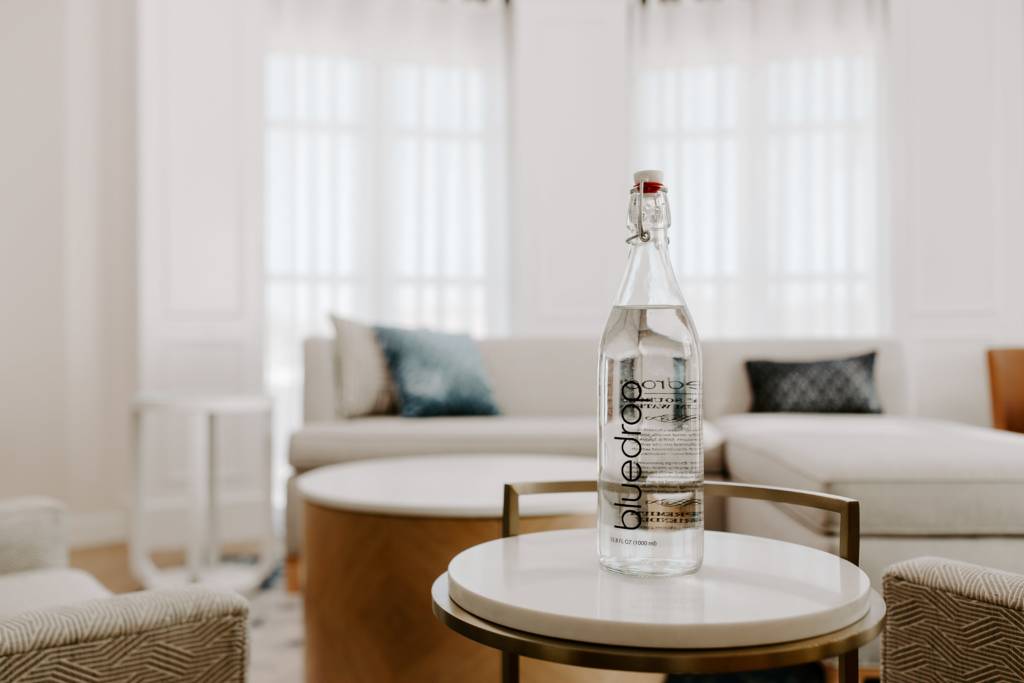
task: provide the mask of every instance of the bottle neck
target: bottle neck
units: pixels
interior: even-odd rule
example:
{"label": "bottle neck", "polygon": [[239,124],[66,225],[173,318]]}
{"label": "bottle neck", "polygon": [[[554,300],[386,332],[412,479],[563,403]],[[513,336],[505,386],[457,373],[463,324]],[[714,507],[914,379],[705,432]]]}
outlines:
{"label": "bottle neck", "polygon": [[646,192],[638,185],[631,191],[628,215],[628,227],[630,234],[627,267],[615,301],[616,306],[686,306],[669,257],[667,233],[671,220],[666,191],[659,185],[657,191]]}
{"label": "bottle neck", "polygon": [[686,306],[669,257],[667,231],[665,227],[649,230],[649,240],[645,243],[638,238],[630,243],[626,270],[615,299],[615,306]]}

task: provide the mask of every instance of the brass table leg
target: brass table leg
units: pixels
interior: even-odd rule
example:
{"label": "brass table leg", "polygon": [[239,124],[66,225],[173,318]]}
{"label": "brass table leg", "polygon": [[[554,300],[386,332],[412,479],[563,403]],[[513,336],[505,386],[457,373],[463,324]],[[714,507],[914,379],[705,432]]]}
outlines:
{"label": "brass table leg", "polygon": [[519,659],[518,655],[505,652],[502,652],[502,675],[501,677],[502,683],[519,683]]}
{"label": "brass table leg", "polygon": [[840,683],[859,683],[859,677],[858,650],[855,649],[850,652],[844,654],[839,657],[839,679]]}

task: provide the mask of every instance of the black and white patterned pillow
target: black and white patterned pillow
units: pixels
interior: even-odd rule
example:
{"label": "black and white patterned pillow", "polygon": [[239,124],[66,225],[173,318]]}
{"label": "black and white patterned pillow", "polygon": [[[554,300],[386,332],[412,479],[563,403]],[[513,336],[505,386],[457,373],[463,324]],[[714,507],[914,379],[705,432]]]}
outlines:
{"label": "black and white patterned pillow", "polygon": [[882,412],[874,380],[875,351],[864,355],[843,359],[808,362],[779,362],[763,360],[746,361],[746,368],[753,396],[751,412],[875,413]]}

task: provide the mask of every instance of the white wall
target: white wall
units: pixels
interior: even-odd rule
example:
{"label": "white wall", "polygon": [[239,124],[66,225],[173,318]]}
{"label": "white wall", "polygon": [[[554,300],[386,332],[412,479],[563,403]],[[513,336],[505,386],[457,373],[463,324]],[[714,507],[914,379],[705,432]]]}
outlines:
{"label": "white wall", "polygon": [[129,401],[135,386],[134,93],[134,45],[133,4],[130,0],[18,0],[0,3],[0,90],[7,94],[0,112],[0,299],[4,333],[0,365],[0,496],[40,493],[62,497],[74,510],[73,538],[82,542],[97,542],[122,537],[127,503]]}
{"label": "white wall", "polygon": [[631,179],[628,163],[627,38],[629,0],[513,0],[512,99],[512,191],[511,330],[516,335],[584,334],[599,338],[625,263],[625,211]]}
{"label": "white wall", "polygon": [[895,332],[906,341],[911,373],[913,402],[919,414],[988,425],[991,418],[984,350],[991,345],[1024,344],[1024,270],[1019,266],[1024,249],[1024,48],[1024,6],[1017,0],[891,0],[891,95],[894,134],[891,141],[892,285]]}
{"label": "white wall", "polygon": [[[262,120],[262,3],[249,0],[137,0],[138,15],[139,351],[140,391],[144,393],[201,394],[262,393],[262,203],[261,198]],[[260,529],[264,518],[260,478],[266,456],[264,422],[257,416],[219,418],[216,439],[223,535],[230,540]],[[144,483],[150,546],[172,546],[183,542],[185,529],[178,522],[188,506],[187,465],[188,431],[184,420],[149,414],[144,429],[144,448],[152,478]]]}
{"label": "white wall", "polygon": [[123,540],[127,527],[132,469],[131,402],[138,391],[258,391],[261,383],[260,207],[257,193],[261,140],[243,121],[259,122],[259,29],[237,21],[255,3],[145,0],[14,0],[0,3],[0,89],[7,94],[0,112],[0,314],[4,327],[0,369],[0,496],[40,493],[62,498],[72,509],[73,540],[80,545]]}
{"label": "white wall", "polygon": [[262,146],[262,37],[253,8],[263,4],[246,0],[138,0],[139,52],[139,127],[140,385],[145,392],[259,392],[262,387],[262,204],[260,197]]}
{"label": "white wall", "polygon": [[66,422],[62,397],[67,373],[64,352],[65,315],[63,258],[64,252],[62,205],[60,199],[63,189],[62,108],[64,99],[63,20],[62,3],[56,1],[0,3],[0,89],[9,94],[0,110],[0,227],[0,314],[5,332],[4,353],[0,355],[0,432],[5,436],[0,443],[4,474],[0,479],[0,495],[31,489],[60,496],[66,492],[66,479],[52,475],[64,465]]}

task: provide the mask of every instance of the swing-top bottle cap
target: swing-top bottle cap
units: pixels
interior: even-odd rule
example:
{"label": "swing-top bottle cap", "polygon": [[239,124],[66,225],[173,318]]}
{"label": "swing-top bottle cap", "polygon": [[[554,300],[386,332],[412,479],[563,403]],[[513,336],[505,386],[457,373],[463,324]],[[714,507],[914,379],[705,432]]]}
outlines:
{"label": "swing-top bottle cap", "polygon": [[659,191],[663,185],[663,172],[659,170],[652,170],[641,170],[634,173],[633,176],[635,186],[642,186],[644,193],[651,193]]}

